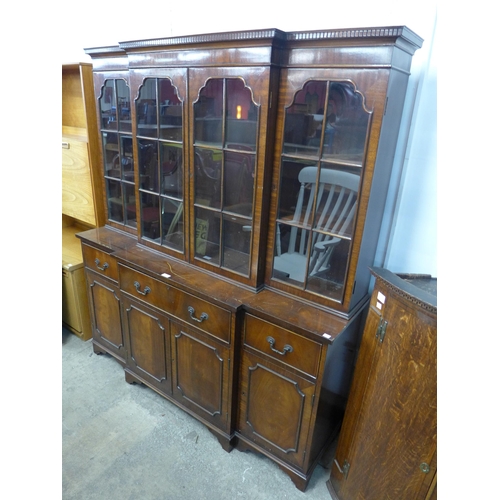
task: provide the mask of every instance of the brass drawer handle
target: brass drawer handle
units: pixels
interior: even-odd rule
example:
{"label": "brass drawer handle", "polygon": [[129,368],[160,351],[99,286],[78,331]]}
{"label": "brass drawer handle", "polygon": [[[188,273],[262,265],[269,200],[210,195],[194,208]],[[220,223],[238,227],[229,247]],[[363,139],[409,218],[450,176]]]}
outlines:
{"label": "brass drawer handle", "polygon": [[105,271],[109,266],[109,265],[106,261],[101,268],[100,264],[100,260],[96,258],[95,261],[95,263],[98,269],[102,271]]}
{"label": "brass drawer handle", "polygon": [[204,321],[204,320],[208,320],[209,317],[207,313],[203,312],[200,317],[199,319],[194,316],[195,312],[195,310],[192,306],[188,306],[188,309],[187,309],[190,315],[191,319],[192,319],[195,321],[200,323]]}
{"label": "brass drawer handle", "polygon": [[274,348],[275,340],[272,336],[268,336],[266,340],[270,345],[272,351],[277,353],[283,356],[289,353],[293,352],[293,347],[286,343],[282,351]]}
{"label": "brass drawer handle", "polygon": [[151,292],[151,291],[150,287],[146,286],[143,291],[140,290],[141,286],[139,282],[135,281],[134,284],[134,286],[137,292],[140,294],[145,296]]}

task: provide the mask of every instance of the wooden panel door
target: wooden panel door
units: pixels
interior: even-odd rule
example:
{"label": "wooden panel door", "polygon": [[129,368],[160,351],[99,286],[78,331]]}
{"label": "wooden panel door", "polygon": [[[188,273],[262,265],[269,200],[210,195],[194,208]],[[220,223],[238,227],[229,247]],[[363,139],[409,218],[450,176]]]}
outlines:
{"label": "wooden panel door", "polygon": [[121,299],[118,284],[104,278],[90,271],[86,271],[87,275],[87,284],[92,325],[94,350],[97,353],[105,352],[111,354],[123,364],[125,363],[125,352],[121,318],[120,313],[120,303]]}
{"label": "wooden panel door", "polygon": [[313,405],[313,397],[315,390],[315,384],[289,370],[283,365],[274,363],[267,359],[244,350],[242,356],[240,372],[240,402],[238,422],[238,431],[242,436],[280,459],[289,463],[300,469],[304,465],[309,427]]}
{"label": "wooden panel door", "polygon": [[172,350],[173,356],[173,396],[179,403],[226,433],[230,433],[229,403],[230,363],[229,349],[200,332],[187,326],[172,322],[171,327]]}
{"label": "wooden panel door", "polygon": [[413,314],[406,303],[397,296],[389,296],[382,313],[378,312],[372,301],[365,330],[353,387],[330,480],[338,500],[362,499],[425,500],[435,468],[437,430],[436,333],[435,317],[423,311]]}
{"label": "wooden panel door", "polygon": [[143,382],[157,389],[164,394],[171,394],[169,367],[170,354],[169,337],[169,322],[167,317],[137,301],[128,298],[124,296],[123,301],[123,313],[127,351],[127,373],[131,372]]}

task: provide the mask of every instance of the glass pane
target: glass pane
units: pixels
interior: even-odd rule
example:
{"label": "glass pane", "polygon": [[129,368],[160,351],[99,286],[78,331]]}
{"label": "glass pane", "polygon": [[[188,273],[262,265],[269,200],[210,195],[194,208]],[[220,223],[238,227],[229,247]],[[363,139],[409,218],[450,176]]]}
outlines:
{"label": "glass pane", "polygon": [[254,185],[255,155],[232,152],[226,152],[224,158],[224,210],[247,216],[252,216]]}
{"label": "glass pane", "polygon": [[106,81],[102,90],[102,95],[99,101],[101,120],[101,128],[109,130],[117,130],[116,102],[115,85],[115,80],[106,80]]}
{"label": "glass pane", "polygon": [[252,227],[251,220],[225,215],[223,221],[223,231],[224,239],[223,243],[224,249],[223,262],[222,266],[247,276],[249,271],[251,236]]}
{"label": "glass pane", "polygon": [[369,115],[364,109],[362,95],[354,91],[354,87],[349,83],[330,83],[328,99],[328,110],[323,148],[323,159],[330,159],[360,165],[363,159],[366,138],[368,129]]}
{"label": "glass pane", "polygon": [[163,139],[181,142],[182,140],[182,104],[177,95],[177,91],[169,79],[159,79],[159,86],[160,118],[160,137]]}
{"label": "glass pane", "polygon": [[132,138],[128,136],[120,136],[121,144],[121,161],[122,179],[130,182],[134,182],[134,174],[133,153]]}
{"label": "glass pane", "polygon": [[289,160],[285,159],[282,161],[278,213],[278,220],[285,222],[292,222],[303,225],[311,225],[313,197],[314,199],[314,183],[316,182],[317,168],[313,162],[302,160]]}
{"label": "glass pane", "polygon": [[305,281],[308,247],[310,235],[310,231],[299,227],[281,223],[277,223],[276,228],[276,236],[275,255],[273,267],[273,277],[302,287]]}
{"label": "glass pane", "polygon": [[183,202],[166,198],[162,198],[162,228],[163,240],[162,244],[176,250],[183,251],[184,247],[184,229],[183,206]]}
{"label": "glass pane", "polygon": [[329,240],[330,246],[327,242],[319,254],[320,260],[317,252],[312,252],[309,267],[309,275],[306,288],[307,290],[329,296],[336,300],[341,301],[343,296],[343,291],[347,272],[348,258],[350,251],[350,241],[333,238]]}
{"label": "glass pane", "polygon": [[141,211],[142,233],[143,236],[152,240],[157,240],[160,236],[160,220],[159,201],[159,197],[148,193],[141,193]]}
{"label": "glass pane", "polygon": [[103,132],[102,135],[105,176],[120,178],[121,176],[120,158],[118,140],[118,133]]}
{"label": "glass pane", "polygon": [[119,222],[123,222],[124,218],[123,213],[123,208],[122,195],[121,182],[108,179],[106,181],[106,185],[108,208],[108,215],[109,219]]}
{"label": "glass pane", "polygon": [[141,189],[143,189],[159,193],[158,178],[158,166],[157,143],[156,141],[142,139],[138,139],[139,157],[139,171],[140,181],[139,185]]}
{"label": "glass pane", "polygon": [[195,237],[195,256],[217,265],[221,264],[219,253],[220,246],[221,222],[220,213],[211,211],[201,208],[195,208],[195,222],[196,226]]}
{"label": "glass pane", "polygon": [[129,184],[123,183],[124,201],[126,218],[125,223],[128,226],[136,228],[137,226],[136,208],[135,195],[135,189],[133,184]]}
{"label": "glass pane", "polygon": [[117,92],[117,103],[116,103],[118,111],[119,126],[119,130],[123,132],[132,132],[131,122],[130,101],[130,95],[129,88],[124,80],[118,79],[120,80],[116,80]]}
{"label": "glass pane", "polygon": [[222,151],[215,149],[211,149],[195,148],[195,203],[200,205],[221,209],[221,180],[222,158]]}
{"label": "glass pane", "polygon": [[[348,240],[352,237],[357,203],[357,195],[359,187],[360,177],[360,171],[349,172],[334,168],[330,165],[323,163],[321,165],[320,182],[317,197],[315,223],[315,229],[327,235],[336,235]],[[323,239],[318,235],[319,240]]]}
{"label": "glass pane", "polygon": [[149,78],[144,80],[144,82],[140,90],[139,97],[136,102],[137,128],[137,135],[149,137],[158,137],[156,101],[156,79]]}
{"label": "glass pane", "polygon": [[228,79],[226,93],[227,97],[226,112],[226,122],[225,143],[227,148],[254,151],[256,150],[257,119],[257,106],[253,103],[250,89],[246,87],[241,79]]}
{"label": "glass pane", "polygon": [[182,146],[176,144],[160,143],[161,183],[161,191],[162,193],[173,197],[182,199],[183,175]]}
{"label": "glass pane", "polygon": [[205,87],[201,89],[198,101],[194,105],[194,135],[195,143],[200,144],[204,143],[216,146],[222,146],[222,127],[223,105],[223,79],[209,79]]}
{"label": "glass pane", "polygon": [[283,152],[287,154],[299,154],[317,157],[319,154],[324,115],[324,107],[326,99],[327,82],[309,81],[295,96],[293,104],[286,110]]}

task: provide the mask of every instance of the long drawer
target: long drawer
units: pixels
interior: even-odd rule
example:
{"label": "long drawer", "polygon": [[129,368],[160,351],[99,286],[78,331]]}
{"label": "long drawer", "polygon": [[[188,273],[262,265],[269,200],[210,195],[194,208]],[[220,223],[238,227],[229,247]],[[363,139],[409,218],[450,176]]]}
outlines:
{"label": "long drawer", "polygon": [[225,342],[230,343],[231,321],[231,312],[204,300],[177,289],[152,277],[123,265],[119,264],[120,287],[123,291],[148,304],[158,308],[167,313],[216,337]]}
{"label": "long drawer", "polygon": [[244,340],[244,344],[255,349],[263,354],[310,375],[316,377],[318,372],[321,353],[321,344],[313,341],[286,329],[277,326],[249,314],[245,314]]}

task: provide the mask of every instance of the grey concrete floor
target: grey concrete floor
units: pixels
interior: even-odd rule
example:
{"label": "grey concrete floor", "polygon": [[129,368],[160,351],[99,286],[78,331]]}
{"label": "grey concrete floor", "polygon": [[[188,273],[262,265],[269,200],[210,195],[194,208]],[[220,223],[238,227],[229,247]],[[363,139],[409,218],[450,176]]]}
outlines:
{"label": "grey concrete floor", "polygon": [[63,328],[62,341],[62,500],[228,500],[241,499],[264,500],[298,499],[331,500],[326,484],[330,469],[317,466],[305,493],[299,491],[288,476],[270,460],[260,454],[235,450],[229,453],[223,450],[218,441],[202,424],[150,389],[141,385],[130,385],[125,380],[122,367],[109,355],[95,355],[90,341],[84,342]]}

